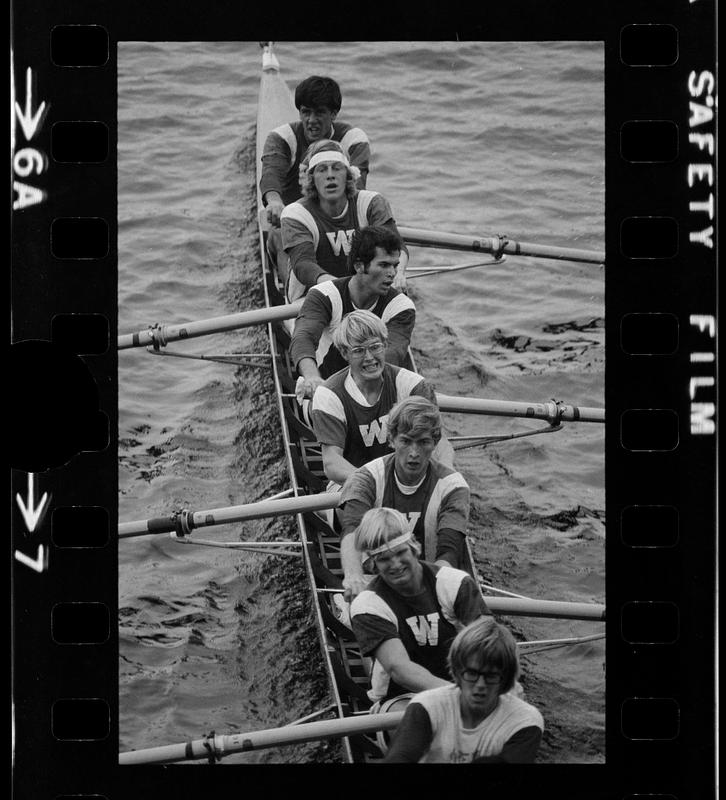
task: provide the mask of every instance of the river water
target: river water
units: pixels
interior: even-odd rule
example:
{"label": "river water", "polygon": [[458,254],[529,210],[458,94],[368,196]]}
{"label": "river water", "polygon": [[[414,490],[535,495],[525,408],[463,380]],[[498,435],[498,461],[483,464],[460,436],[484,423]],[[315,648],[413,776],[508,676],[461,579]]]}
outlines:
{"label": "river water", "polygon": [[[344,92],[340,119],[364,127],[373,145],[369,186],[388,197],[400,225],[479,234],[503,233],[526,242],[604,250],[604,109],[602,44],[590,42],[467,43],[445,42],[283,43],[275,48],[290,87],[311,73],[335,76]],[[121,42],[118,51],[119,332],[216,316],[262,305],[254,204],[254,141],[260,55],[257,42]],[[180,544],[160,535],[121,541],[119,549],[120,751],[174,743],[201,736],[272,727],[304,716],[329,703],[302,570],[295,562]],[[511,256],[504,263],[410,282],[419,314],[412,344],[419,369],[445,393],[535,402],[553,398],[584,406],[604,406],[604,267]],[[143,519],[182,508],[207,509],[262,499],[286,487],[270,378],[266,370],[151,355],[142,350],[119,353],[119,520]],[[456,463],[472,487],[471,535],[478,566],[488,582],[524,595],[557,600],[605,602],[604,425],[574,422],[560,431],[459,452]],[[546,717],[540,762],[604,762],[605,647],[599,641],[523,658],[525,691]],[[184,353],[265,352],[267,336],[261,327],[170,346]],[[514,433],[541,427],[537,422],[447,414],[449,435]],[[600,633],[602,624],[519,618],[508,621],[527,640]],[[280,749],[231,757],[224,762],[337,760],[340,752],[332,744]],[[200,531],[217,541],[292,534],[289,520]],[[412,265],[449,264],[477,260],[471,255],[412,249]]]}

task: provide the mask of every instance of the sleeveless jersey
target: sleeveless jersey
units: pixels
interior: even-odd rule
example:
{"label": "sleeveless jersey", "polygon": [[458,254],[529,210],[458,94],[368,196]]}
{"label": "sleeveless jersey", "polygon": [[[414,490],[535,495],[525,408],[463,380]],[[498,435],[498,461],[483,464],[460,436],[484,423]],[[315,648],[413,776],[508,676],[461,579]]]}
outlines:
{"label": "sleeveless jersey", "polygon": [[[299,166],[309,145],[304,135],[303,124],[299,121],[283,124],[269,133],[264,144],[262,158],[262,173],[260,183],[260,190],[263,197],[267,191],[277,191],[281,196],[283,202],[286,206],[302,197],[299,180]],[[369,168],[370,150],[369,139],[363,130],[343,122],[333,121],[331,136],[327,137],[340,143],[351,164],[361,170],[360,187],[365,188]]]}
{"label": "sleeveless jersey", "polygon": [[460,689],[453,685],[423,691],[415,695],[411,701],[422,705],[430,718],[433,737],[429,748],[418,763],[469,763],[475,758],[499,755],[510,738],[523,728],[534,727],[544,730],[544,723],[541,713],[533,706],[509,692],[500,696],[496,709],[474,728],[468,729],[463,726],[460,709]]}
{"label": "sleeveless jersey", "polygon": [[[352,275],[345,278],[325,282],[312,287],[306,296],[296,321],[291,343],[291,358],[296,367],[302,358],[314,358],[322,377],[327,378],[348,365],[333,343],[333,334],[344,316],[355,309],[350,294],[349,285]],[[415,321],[415,306],[408,296],[396,289],[392,289],[378,299],[370,310],[386,324],[388,331],[388,347],[386,353],[386,362],[399,366],[405,359]]]}
{"label": "sleeveless jersey", "polygon": [[353,233],[369,225],[385,225],[396,230],[392,210],[387,200],[377,192],[362,189],[349,199],[342,215],[334,218],[327,214],[316,200],[304,198],[285,207],[281,215],[281,233],[283,249],[290,255],[291,269],[287,290],[289,300],[295,299],[316,283],[321,271],[339,278],[350,274],[348,261]]}
{"label": "sleeveless jersey", "polygon": [[357,469],[344,484],[342,492],[342,530],[343,536],[355,530],[366,511],[375,507],[391,507],[404,514],[408,520],[411,531],[422,546],[422,559],[432,561],[436,558],[437,532],[442,529],[452,529],[465,535],[469,513],[469,487],[462,475],[438,462],[431,460],[423,481],[413,494],[404,494],[397,486],[394,471],[394,455],[392,454],[376,459]]}
{"label": "sleeveless jersey", "polygon": [[[410,659],[438,677],[450,679],[445,661],[452,641],[459,629],[489,612],[479,590],[472,578],[462,570],[421,562],[423,570],[423,591],[415,596],[403,596],[386,584],[380,576],[376,576],[365,590],[355,597],[351,606],[351,618],[353,630],[365,656],[372,656],[380,645],[388,639],[396,638],[400,639]],[[389,678],[386,699],[409,691]]]}
{"label": "sleeveless jersey", "polygon": [[411,395],[423,396],[436,403],[434,387],[415,372],[385,363],[383,371],[381,391],[376,402],[369,404],[351,376],[349,367],[329,377],[316,391],[313,397],[311,415],[316,438],[321,444],[332,445],[342,448],[344,458],[357,467],[392,451],[387,441],[389,411],[395,404]]}

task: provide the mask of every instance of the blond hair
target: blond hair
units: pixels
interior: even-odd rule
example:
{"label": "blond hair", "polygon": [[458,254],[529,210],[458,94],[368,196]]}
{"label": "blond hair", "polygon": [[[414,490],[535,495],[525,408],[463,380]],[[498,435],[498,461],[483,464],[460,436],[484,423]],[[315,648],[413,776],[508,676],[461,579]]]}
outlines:
{"label": "blond hair", "polygon": [[[315,169],[310,171],[308,167],[311,157],[319,152],[329,150],[340,153],[348,157],[341,145],[333,140],[323,139],[312,143],[307,149],[299,167],[299,182],[303,197],[319,201],[319,195],[315,185],[313,176]],[[357,181],[360,177],[360,169],[353,165],[347,165],[346,195],[350,200],[357,192]]]}
{"label": "blond hair", "polygon": [[379,339],[384,345],[388,342],[387,333],[387,328],[383,320],[368,310],[358,309],[345,315],[333,334],[333,342],[337,349],[345,356],[344,351],[371,338]]}
{"label": "blond hair", "polygon": [[[358,526],[354,532],[354,543],[357,550],[361,552],[366,552],[373,550],[402,535],[409,532],[409,525],[405,516],[400,512],[394,509],[386,507],[377,507],[368,510],[363,516]],[[417,557],[421,555],[421,544],[413,537],[408,543]]]}

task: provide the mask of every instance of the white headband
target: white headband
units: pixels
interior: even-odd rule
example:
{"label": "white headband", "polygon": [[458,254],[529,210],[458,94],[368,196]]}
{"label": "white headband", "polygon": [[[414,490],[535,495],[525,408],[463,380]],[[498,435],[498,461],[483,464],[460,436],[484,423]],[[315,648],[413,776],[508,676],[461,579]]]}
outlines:
{"label": "white headband", "polygon": [[413,534],[410,532],[406,532],[393,539],[386,542],[376,548],[372,549],[366,551],[369,557],[374,557],[380,554],[394,549],[408,542],[413,538]]}
{"label": "white headband", "polygon": [[320,163],[332,161],[342,163],[349,167],[350,163],[347,157],[342,153],[336,150],[325,150],[315,153],[310,160],[308,166],[308,170],[311,170]]}

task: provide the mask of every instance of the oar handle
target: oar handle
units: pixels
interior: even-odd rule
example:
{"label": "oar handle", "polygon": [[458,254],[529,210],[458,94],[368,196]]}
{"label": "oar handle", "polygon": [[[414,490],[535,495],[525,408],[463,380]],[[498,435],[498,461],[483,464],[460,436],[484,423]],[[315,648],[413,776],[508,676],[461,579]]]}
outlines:
{"label": "oar handle", "polygon": [[291,319],[296,317],[304,300],[301,299],[293,303],[241,312],[234,314],[173,325],[158,325],[130,334],[123,334],[118,337],[117,344],[119,350],[145,346],[165,346],[168,342],[235,330],[246,327]]}

